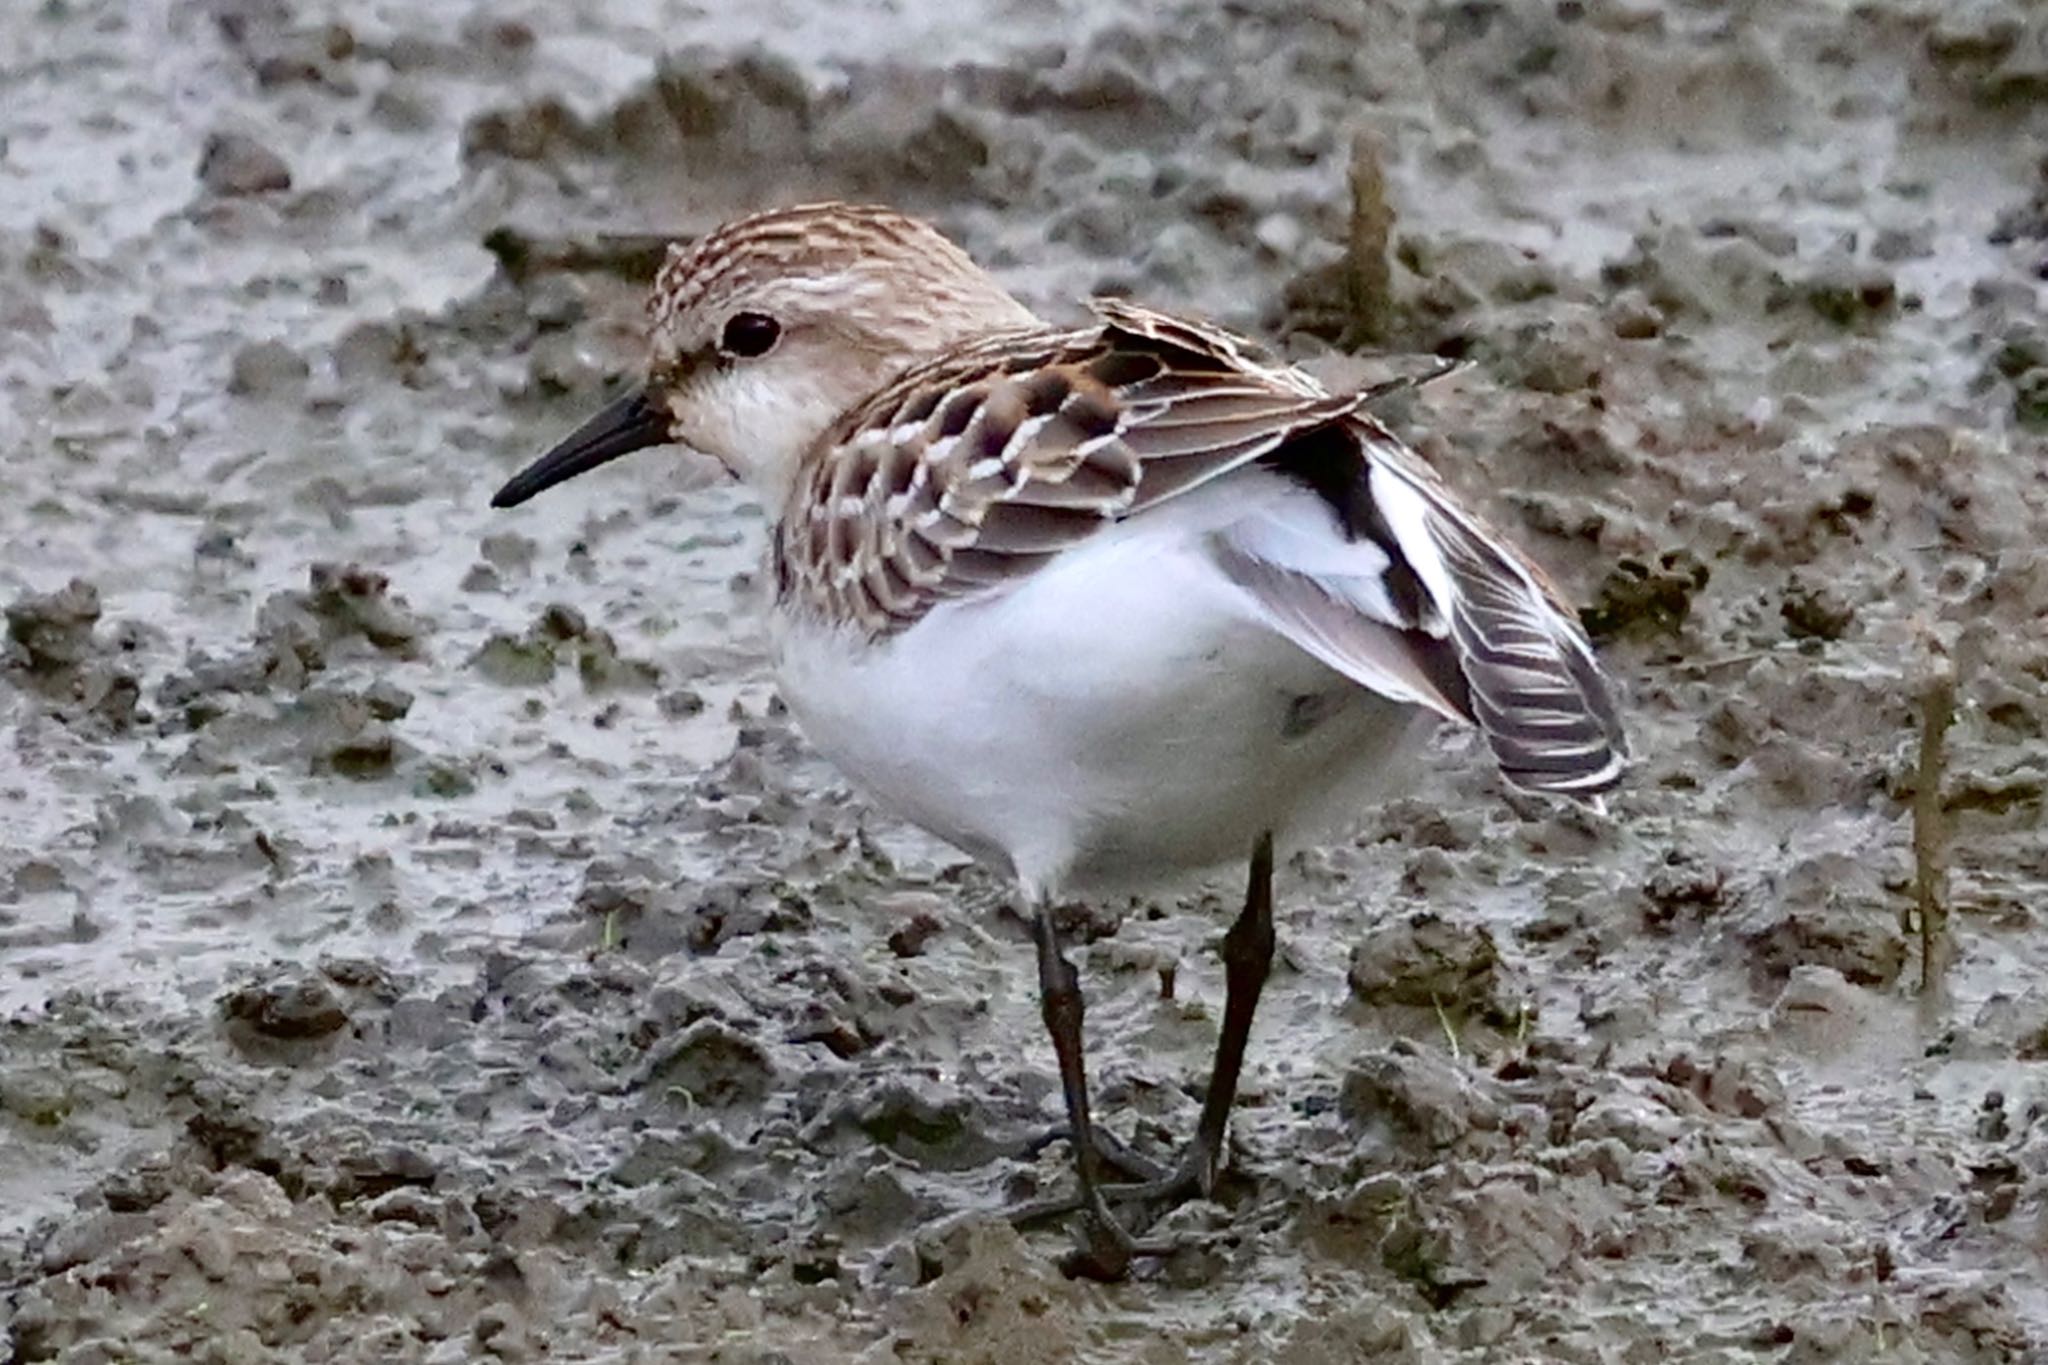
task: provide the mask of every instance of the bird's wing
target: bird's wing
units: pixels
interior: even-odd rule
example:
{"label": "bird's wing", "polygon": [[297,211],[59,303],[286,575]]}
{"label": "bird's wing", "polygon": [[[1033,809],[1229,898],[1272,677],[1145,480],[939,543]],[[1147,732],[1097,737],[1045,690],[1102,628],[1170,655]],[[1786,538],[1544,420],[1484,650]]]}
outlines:
{"label": "bird's wing", "polygon": [[1592,800],[1619,783],[1628,751],[1610,686],[1574,613],[1546,577],[1501,534],[1459,503],[1428,465],[1370,418],[1359,416],[1289,444],[1270,463],[1317,495],[1273,504],[1225,529],[1216,536],[1218,564],[1248,593],[1270,626],[1331,667],[1376,691],[1473,723],[1481,730],[1506,779],[1520,788]]}
{"label": "bird's wing", "polygon": [[1069,331],[1033,330],[998,334],[908,372],[840,420],[806,459],[777,543],[782,593],[823,616],[881,635],[908,627],[940,601],[985,591],[1024,575],[1107,526],[1274,450],[1296,434],[1339,419],[1369,396],[1333,396],[1221,330],[1105,300],[1100,325]]}
{"label": "bird's wing", "polygon": [[1424,463],[1362,409],[1391,386],[1335,396],[1249,341],[1219,328],[1102,299],[1095,327],[1001,333],[909,371],[843,418],[807,459],[776,538],[777,591],[796,608],[874,637],[908,629],[941,602],[997,592],[1112,525],[1228,475],[1260,480],[1244,511],[1211,535],[1218,564],[1262,621],[1326,664],[1376,691],[1482,727],[1509,780],[1536,789],[1592,797],[1618,781],[1624,753],[1612,701],[1581,630],[1538,571],[1493,530],[1460,506]]}

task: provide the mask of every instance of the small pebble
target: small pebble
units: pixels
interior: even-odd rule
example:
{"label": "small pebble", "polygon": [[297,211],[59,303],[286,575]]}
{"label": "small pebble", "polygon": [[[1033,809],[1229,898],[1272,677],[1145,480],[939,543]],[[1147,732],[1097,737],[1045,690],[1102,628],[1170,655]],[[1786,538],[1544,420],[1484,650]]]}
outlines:
{"label": "small pebble", "polygon": [[232,359],[228,391],[239,396],[263,396],[288,390],[303,384],[310,372],[307,361],[282,341],[268,340],[246,344],[238,349]]}
{"label": "small pebble", "polygon": [[255,139],[239,133],[217,131],[208,138],[198,166],[197,174],[203,186],[213,194],[227,197],[253,195],[288,189],[293,185],[290,169],[279,155]]}

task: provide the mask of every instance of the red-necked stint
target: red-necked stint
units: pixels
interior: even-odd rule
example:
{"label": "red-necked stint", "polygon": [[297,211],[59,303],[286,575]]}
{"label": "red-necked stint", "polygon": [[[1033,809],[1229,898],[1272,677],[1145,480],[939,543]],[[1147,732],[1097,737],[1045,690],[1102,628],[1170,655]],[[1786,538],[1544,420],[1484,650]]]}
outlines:
{"label": "red-necked stint", "polygon": [[[1379,391],[1334,394],[1243,336],[1122,301],[1095,300],[1086,326],[1047,327],[933,227],[885,208],[822,204],[765,212],[671,249],[653,290],[647,377],[502,488],[499,508],[637,449],[674,443],[717,457],[772,509],[773,633],[781,692],[809,739],[880,803],[1015,880],[1035,927],[1043,1011],[1059,1062],[1091,1273],[1116,1276],[1151,1247],[1124,1232],[1110,1202],[1206,1194],[1215,1179],[1250,1023],[1274,950],[1270,887],[1274,839],[1309,834],[1399,781],[1413,741],[1433,716],[1477,727],[1510,784],[1596,803],[1622,777],[1627,751],[1609,686],[1579,625],[1541,572],[1365,409]],[[1051,913],[1055,899],[1246,858],[1251,866],[1246,902],[1224,942],[1227,1009],[1196,1138],[1174,1172],[1118,1186],[1089,1114],[1077,972],[1062,954]]]}

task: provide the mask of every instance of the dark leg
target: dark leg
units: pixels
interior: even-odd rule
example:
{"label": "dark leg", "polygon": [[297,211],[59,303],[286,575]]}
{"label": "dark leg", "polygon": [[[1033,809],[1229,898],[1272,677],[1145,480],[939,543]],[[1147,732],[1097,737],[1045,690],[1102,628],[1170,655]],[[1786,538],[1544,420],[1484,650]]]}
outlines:
{"label": "dark leg", "polygon": [[1258,837],[1251,854],[1245,903],[1223,942],[1226,977],[1225,1012],[1208,1089],[1194,1138],[1175,1170],[1132,1183],[1105,1185],[1102,1178],[1107,1165],[1129,1168],[1144,1164],[1134,1153],[1108,1161],[1090,1114],[1082,1050],[1083,1005],[1076,971],[1061,954],[1049,907],[1040,907],[1034,921],[1044,1019],[1058,1056],[1068,1119],[1067,1135],[1074,1148],[1080,1191],[1078,1199],[1053,1199],[1015,1210],[1011,1217],[1022,1223],[1080,1210],[1089,1244],[1068,1269],[1100,1278],[1121,1278],[1134,1255],[1169,1254],[1171,1247],[1136,1243],[1108,1211],[1104,1198],[1179,1201],[1197,1193],[1208,1195],[1215,1185],[1253,1018],[1272,964],[1276,940],[1272,914],[1273,839],[1269,831]]}
{"label": "dark leg", "polygon": [[1034,933],[1039,965],[1042,1015],[1058,1059],[1070,1135],[1076,1153],[1078,1173],[1084,1193],[1096,1183],[1099,1172],[1087,1088],[1083,1050],[1084,1003],[1079,987],[1078,972],[1061,953],[1049,906],[1039,908],[1034,918]]}
{"label": "dark leg", "polygon": [[1057,1055],[1079,1187],[1087,1247],[1069,1268],[1095,1278],[1118,1279],[1126,1275],[1135,1247],[1130,1237],[1108,1212],[1101,1197],[1101,1161],[1089,1107],[1083,1050],[1083,1001],[1075,968],[1061,953],[1050,905],[1040,904],[1034,918],[1043,1017]]}
{"label": "dark leg", "polygon": [[1209,1085],[1195,1136],[1176,1170],[1161,1180],[1111,1188],[1114,1197],[1183,1198],[1200,1191],[1205,1197],[1213,1190],[1224,1149],[1229,1113],[1235,1098],[1253,1017],[1276,950],[1272,910],[1273,840],[1270,832],[1260,835],[1252,852],[1245,903],[1224,940],[1223,955],[1226,971],[1225,1012]]}
{"label": "dark leg", "polygon": [[1182,1175],[1192,1175],[1205,1196],[1213,1189],[1224,1146],[1229,1112],[1234,1102],[1253,1018],[1274,957],[1276,939],[1272,911],[1273,840],[1269,831],[1256,841],[1250,864],[1245,905],[1224,940],[1223,953],[1226,970],[1226,1005],[1218,1048],[1194,1143],[1182,1168]]}

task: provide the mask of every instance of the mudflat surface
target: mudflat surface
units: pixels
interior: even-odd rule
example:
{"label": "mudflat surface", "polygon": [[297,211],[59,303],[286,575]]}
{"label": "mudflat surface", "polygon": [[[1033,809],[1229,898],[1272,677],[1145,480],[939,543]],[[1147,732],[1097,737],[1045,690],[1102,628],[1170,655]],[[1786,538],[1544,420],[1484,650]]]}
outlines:
{"label": "mudflat surface", "polygon": [[[2048,24],[2020,4],[1372,3],[526,4],[70,3],[16,6],[0,63],[0,326],[0,1358],[15,1361],[1478,1361],[2019,1361],[2048,1342],[2044,789],[2048,791],[2048,346],[2039,305],[2048,234]],[[1628,698],[1639,768],[1604,818],[1506,796],[1469,742],[1447,735],[1407,794],[1281,871],[1283,962],[1260,1018],[1223,1197],[1167,1221],[1194,1248],[1113,1288],[1063,1280],[1059,1229],[1016,1235],[995,1210],[1060,1185],[1064,1149],[1020,1155],[1058,1110],[1026,938],[994,881],[862,803],[792,731],[762,668],[759,510],[689,455],[651,455],[497,515],[487,495],[631,369],[649,245],[755,207],[832,196],[880,199],[932,216],[1051,317],[1091,291],[1124,291],[1269,335],[1337,377],[1385,373],[1330,344],[1464,355],[1475,365],[1390,416],[1585,603]],[[1082,916],[1095,1077],[1113,1128],[1159,1155],[1191,1131],[1219,1010],[1230,886]],[[1961,695],[1941,781],[1953,915],[1940,989],[1923,996],[1911,934],[1919,693],[1952,665]],[[1384,289],[1350,248],[1392,216]]]}

